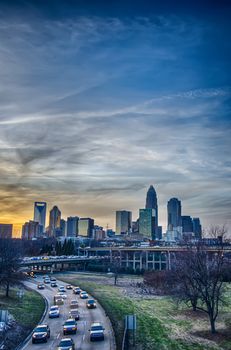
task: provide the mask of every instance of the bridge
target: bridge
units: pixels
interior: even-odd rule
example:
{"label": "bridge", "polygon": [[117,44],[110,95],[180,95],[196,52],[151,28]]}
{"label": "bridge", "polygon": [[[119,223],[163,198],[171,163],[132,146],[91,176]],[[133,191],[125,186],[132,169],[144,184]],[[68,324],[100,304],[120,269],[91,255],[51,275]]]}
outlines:
{"label": "bridge", "polygon": [[23,267],[26,267],[30,269],[30,271],[37,272],[46,272],[61,271],[67,269],[77,269],[84,270],[87,268],[88,264],[94,262],[94,263],[99,262],[101,262],[107,260],[107,258],[103,256],[99,257],[95,256],[91,257],[83,256],[79,256],[73,257],[75,256],[71,257],[66,257],[62,258],[58,257],[40,257],[28,258],[24,258],[20,265]]}
{"label": "bridge", "polygon": [[[49,271],[59,271],[67,269],[85,270],[90,263],[102,263],[105,267],[110,267],[110,264],[115,263],[126,271],[153,270],[158,270],[171,269],[173,260],[178,253],[188,252],[188,247],[182,246],[171,247],[167,246],[160,247],[155,246],[141,247],[117,247],[106,247],[84,248],[84,256],[58,257],[44,257],[24,258],[21,264],[23,267],[27,267],[31,269],[31,271],[38,271],[42,272]],[[223,247],[206,247],[207,254],[215,254],[222,251],[225,257],[231,260],[231,246]]]}

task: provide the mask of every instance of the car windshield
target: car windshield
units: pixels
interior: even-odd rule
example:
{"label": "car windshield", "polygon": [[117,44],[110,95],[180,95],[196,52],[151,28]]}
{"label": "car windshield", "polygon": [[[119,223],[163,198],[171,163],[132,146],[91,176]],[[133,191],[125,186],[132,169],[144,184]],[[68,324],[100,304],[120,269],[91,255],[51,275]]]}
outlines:
{"label": "car windshield", "polygon": [[35,330],[35,332],[47,332],[47,327],[45,326],[41,327],[37,327]]}
{"label": "car windshield", "polygon": [[49,309],[52,311],[55,311],[59,309],[57,308],[59,307],[53,306]]}
{"label": "car windshield", "polygon": [[63,341],[62,339],[59,345],[61,347],[73,346],[72,345],[72,344],[71,340],[65,339]]}
{"label": "car windshield", "polygon": [[66,321],[65,323],[65,327],[67,325],[75,325],[75,321],[73,320],[69,320],[71,321]]}
{"label": "car windshield", "polygon": [[89,299],[88,304],[94,304],[96,302],[94,300],[90,300]]}
{"label": "car windshield", "polygon": [[96,325],[98,326],[92,326],[91,329],[92,331],[103,330],[103,327],[100,325]]}

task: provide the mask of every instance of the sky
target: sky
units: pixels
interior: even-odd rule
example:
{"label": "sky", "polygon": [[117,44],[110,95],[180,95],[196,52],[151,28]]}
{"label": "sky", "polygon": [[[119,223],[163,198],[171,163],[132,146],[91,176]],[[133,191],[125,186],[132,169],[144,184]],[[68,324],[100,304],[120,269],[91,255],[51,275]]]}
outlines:
{"label": "sky", "polygon": [[15,235],[20,235],[21,225],[33,217],[33,201],[47,201],[49,209],[58,204],[64,218],[68,216],[93,217],[98,225],[115,227],[115,211],[121,209],[132,210],[134,221],[138,215],[138,209],[144,207],[147,188],[152,184],[157,191],[159,210],[159,222],[166,228],[167,215],[166,210],[167,202],[172,196],[182,200],[182,214],[200,218],[203,226],[231,224],[231,136],[230,105],[231,89],[231,26],[230,21],[231,3],[227,1],[201,1],[194,4],[190,1],[82,1],[13,1],[0,1],[0,223],[14,223]]}

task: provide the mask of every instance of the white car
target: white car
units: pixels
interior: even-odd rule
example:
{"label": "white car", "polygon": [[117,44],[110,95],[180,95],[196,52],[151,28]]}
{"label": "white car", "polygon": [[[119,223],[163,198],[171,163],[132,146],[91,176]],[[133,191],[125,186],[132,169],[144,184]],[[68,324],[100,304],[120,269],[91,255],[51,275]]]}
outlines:
{"label": "white car", "polygon": [[88,295],[86,291],[82,291],[80,294],[80,298],[83,299],[87,299],[88,297]]}
{"label": "white car", "polygon": [[49,318],[56,318],[60,316],[60,311],[58,306],[56,304],[55,306],[51,306],[50,309],[49,314]]}
{"label": "white car", "polygon": [[59,286],[58,291],[63,293],[67,291],[66,290],[64,286]]}
{"label": "white car", "polygon": [[67,299],[67,295],[63,293],[60,292],[55,295],[58,296],[59,296],[63,299]]}
{"label": "white car", "polygon": [[5,322],[0,322],[0,333],[2,333],[6,331],[7,330],[7,326]]}

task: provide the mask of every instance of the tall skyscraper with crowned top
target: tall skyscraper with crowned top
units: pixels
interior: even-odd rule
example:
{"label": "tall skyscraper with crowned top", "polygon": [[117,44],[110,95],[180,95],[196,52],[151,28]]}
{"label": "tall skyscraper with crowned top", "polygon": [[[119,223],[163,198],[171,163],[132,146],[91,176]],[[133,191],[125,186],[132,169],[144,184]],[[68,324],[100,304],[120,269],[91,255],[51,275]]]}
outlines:
{"label": "tall skyscraper with crowned top", "polygon": [[153,239],[157,239],[161,237],[159,237],[158,224],[158,210],[157,197],[156,192],[153,186],[152,184],[148,189],[146,199],[146,204],[145,208],[148,209],[152,209],[152,213],[153,231],[152,235]]}

